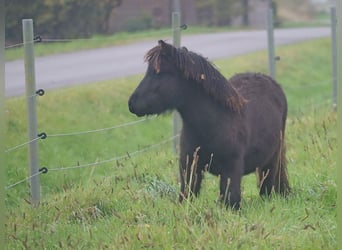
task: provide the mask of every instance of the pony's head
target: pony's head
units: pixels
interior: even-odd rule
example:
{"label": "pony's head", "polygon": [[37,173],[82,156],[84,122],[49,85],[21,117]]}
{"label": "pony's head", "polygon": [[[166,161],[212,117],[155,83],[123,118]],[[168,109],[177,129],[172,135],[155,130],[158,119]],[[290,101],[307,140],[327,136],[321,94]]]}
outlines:
{"label": "pony's head", "polygon": [[205,58],[193,52],[187,50],[185,47],[177,48],[160,40],[157,46],[148,51],[145,57],[145,61],[149,64],[144,77],[129,99],[129,110],[138,116],[153,114],[159,114],[167,110],[176,109],[183,105],[187,98],[191,98],[191,92],[196,89],[199,89],[215,100],[220,104],[237,112],[243,105],[243,99],[234,88],[216,68]]}
{"label": "pony's head", "polygon": [[144,77],[129,99],[129,110],[138,116],[141,116],[153,114],[159,114],[167,110],[176,109],[182,100],[181,89],[182,78],[177,67],[173,62],[177,53],[181,53],[180,50],[160,40],[157,46],[151,49],[145,56],[145,60],[148,64],[148,67]]}

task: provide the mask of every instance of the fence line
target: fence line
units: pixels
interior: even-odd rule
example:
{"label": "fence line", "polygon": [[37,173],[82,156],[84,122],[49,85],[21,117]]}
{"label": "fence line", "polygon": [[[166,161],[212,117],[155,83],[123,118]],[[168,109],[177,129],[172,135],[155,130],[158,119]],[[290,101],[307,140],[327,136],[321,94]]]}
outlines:
{"label": "fence line", "polygon": [[40,171],[38,172],[37,173],[23,179],[17,182],[5,187],[6,191],[7,190],[16,186],[20,184],[33,178],[34,177],[35,177],[43,173],[43,172]]}
{"label": "fence line", "polygon": [[321,81],[321,83],[317,83],[308,85],[288,85],[284,86],[281,84],[284,88],[285,89],[298,89],[319,87],[326,86],[324,85],[328,84],[332,82],[332,79],[328,80]]}
{"label": "fence line", "polygon": [[24,182],[29,180],[34,177],[44,173],[47,173],[49,171],[63,171],[81,168],[91,167],[92,166],[96,166],[107,163],[120,160],[127,159],[132,157],[143,153],[155,148],[159,147],[164,144],[170,142],[180,135],[179,134],[169,138],[158,143],[147,146],[139,150],[134,151],[130,153],[128,151],[126,154],[112,158],[105,160],[92,163],[90,163],[79,165],[72,166],[68,167],[54,168],[49,169],[45,167],[41,169],[36,173],[32,175],[5,187],[6,190],[14,187]]}
{"label": "fence line", "polygon": [[72,166],[68,167],[56,168],[49,169],[49,171],[61,171],[75,169],[79,168],[83,168],[93,166],[104,164],[110,162],[116,161],[129,158],[143,153],[154,148],[158,147],[171,141],[175,138],[179,136],[180,135],[175,135],[177,136],[173,136],[167,139],[155,144],[147,146],[139,150],[134,151],[130,153],[127,152],[126,154],[109,159],[97,162],[79,165]]}
{"label": "fence line", "polygon": [[[60,137],[71,136],[87,134],[106,131],[115,129],[127,126],[131,126],[134,125],[156,118],[156,114],[155,116],[148,117],[135,121],[133,121],[117,125],[110,127],[103,128],[91,130],[77,132],[63,133],[48,134],[49,137]],[[284,89],[290,90],[297,89],[302,89],[315,87],[319,87],[329,83],[331,83],[332,79],[328,80],[325,80],[324,83],[318,84],[319,83],[307,85],[288,85],[284,86],[283,85]],[[38,136],[38,137],[34,139],[15,146],[5,150],[5,153],[7,153],[31,143],[42,138]],[[45,94],[43,93],[45,93],[43,89],[38,89],[35,94],[28,97],[41,96]]]}
{"label": "fence line", "polygon": [[[130,153],[128,151],[126,154],[101,161],[79,165],[69,166],[71,167],[51,168],[52,169],[43,168],[39,172],[14,183],[5,187],[6,190],[14,187],[24,182],[29,180],[34,177],[44,173],[47,173],[49,171],[63,171],[89,167],[94,166],[96,166],[111,162],[130,158],[137,155],[141,154],[150,150],[172,141],[177,137],[179,137],[179,134],[176,135],[171,137],[158,143],[151,145],[145,147],[139,150],[134,151]],[[307,106],[311,105],[313,106],[311,107],[316,109],[328,104],[330,100],[326,99],[318,103],[306,103],[305,106]],[[142,119],[135,122],[137,123],[148,120],[146,119]],[[35,140],[41,139],[41,137],[37,137]],[[20,144],[16,147],[21,146]]]}
{"label": "fence line", "polygon": [[[115,157],[105,160],[92,163],[88,163],[84,164],[71,166],[69,167],[53,168],[49,169],[45,167],[45,168],[40,169],[43,170],[38,172],[37,173],[23,179],[5,187],[6,190],[14,187],[24,182],[29,180],[34,177],[44,173],[47,173],[49,171],[64,171],[76,169],[89,167],[96,166],[111,162],[130,158],[137,155],[141,154],[150,150],[158,147],[169,142],[173,141],[175,138],[181,136],[178,134],[176,135],[171,137],[158,143],[151,145],[149,145],[139,150],[134,151],[129,153],[129,152],[123,155]],[[312,108],[316,109],[329,104],[330,100],[326,98],[326,100],[321,101],[318,103],[307,103],[303,106],[312,106]],[[148,120],[146,119],[142,119],[135,122],[137,123]],[[37,137],[35,140],[41,139],[41,137]]]}
{"label": "fence line", "polygon": [[51,134],[41,133],[34,139],[23,143],[12,147],[4,151],[7,153],[24,146],[29,144],[37,140],[41,139],[45,139],[47,136],[52,137],[57,137],[70,136],[86,134],[100,132],[115,129],[123,127],[130,126],[144,122],[148,120],[154,119],[157,116],[153,116],[145,118],[135,121],[133,121],[117,125],[110,127],[92,130],[85,131],[79,132],[65,133],[55,134]]}
{"label": "fence line", "polygon": [[16,43],[18,44],[8,45],[10,46],[5,46],[5,49],[8,49],[18,47],[20,47],[24,44],[22,43]]}
{"label": "fence line", "polygon": [[[95,41],[99,40],[103,41],[104,40],[110,40],[116,37],[114,36],[93,37],[87,38],[45,38],[39,35],[35,37],[35,39],[31,42],[27,42],[30,43],[40,42],[43,43],[53,43],[64,42],[83,41],[81,40],[87,41],[91,40]],[[26,43],[16,43],[16,44],[5,46],[5,49],[9,49],[14,48],[21,47]],[[179,30],[186,30],[188,27],[188,25],[186,24],[182,24],[176,29]],[[170,36],[171,33],[169,32],[173,29],[164,29],[166,30],[162,32],[159,34],[164,35],[164,34]],[[133,37],[136,34],[132,33],[131,33]]]}
{"label": "fence line", "polygon": [[[93,133],[101,132],[115,129],[138,124],[144,122],[148,120],[151,120],[156,118],[156,114],[155,116],[148,117],[138,120],[125,123],[117,125],[110,127],[103,128],[91,130],[76,132],[65,133],[47,134],[43,133],[38,136],[34,139],[23,143],[12,147],[5,150],[5,153],[8,153],[22,147],[31,143],[37,140],[46,138],[46,136],[51,137],[63,137],[70,136],[83,135]],[[316,85],[296,86],[290,86],[288,85],[283,88],[288,89],[308,88],[317,87],[322,86],[322,85],[314,84]],[[323,83],[323,85],[325,84],[330,82],[330,80],[328,81],[327,79],[327,81]],[[310,103],[309,103],[304,106],[310,105]]]}
{"label": "fence line", "polygon": [[154,119],[157,116],[151,116],[153,117],[148,117],[135,121],[133,121],[117,125],[111,127],[103,128],[92,130],[77,132],[64,133],[50,134],[47,136],[52,137],[58,137],[71,136],[87,134],[92,133],[101,132],[109,130],[117,129],[118,128],[130,126],[138,124],[144,122],[148,120]]}
{"label": "fence line", "polygon": [[[108,37],[104,37],[80,38],[68,38],[64,39],[54,38],[42,38],[41,36],[41,42],[53,43],[54,42],[69,42],[83,40],[94,40],[92,41],[100,40],[109,39],[107,40],[113,39],[113,37],[107,36]],[[182,24],[177,28],[175,29],[180,31],[182,30],[186,30],[188,27],[188,25],[186,24]],[[174,30],[172,28],[170,29],[166,29],[166,30],[161,32],[162,36],[164,34],[170,36],[170,31]],[[133,32],[132,35],[134,35]]]}
{"label": "fence line", "polygon": [[42,137],[41,136],[37,136],[37,138],[33,139],[18,145],[12,147],[6,150],[5,149],[5,153],[7,153],[19,148],[29,144],[40,139],[42,139]]}
{"label": "fence line", "polygon": [[20,47],[26,44],[30,44],[38,42],[41,42],[42,40],[43,39],[39,36],[36,36],[32,41],[28,41],[24,42],[11,45],[5,46],[5,49],[15,48],[16,47]]}

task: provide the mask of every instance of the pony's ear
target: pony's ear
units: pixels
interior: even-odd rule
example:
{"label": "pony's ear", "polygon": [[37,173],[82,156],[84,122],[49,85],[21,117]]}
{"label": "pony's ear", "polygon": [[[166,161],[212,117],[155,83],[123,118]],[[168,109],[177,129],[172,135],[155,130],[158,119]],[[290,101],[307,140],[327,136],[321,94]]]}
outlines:
{"label": "pony's ear", "polygon": [[163,47],[166,43],[162,40],[159,40],[158,42],[159,46]]}
{"label": "pony's ear", "polygon": [[161,50],[162,54],[167,55],[172,55],[173,47],[173,46],[167,43],[162,40],[159,40],[158,43],[161,48]]}
{"label": "pony's ear", "polygon": [[181,47],[182,50],[186,52],[188,52],[188,51],[187,47],[183,47],[185,46]]}

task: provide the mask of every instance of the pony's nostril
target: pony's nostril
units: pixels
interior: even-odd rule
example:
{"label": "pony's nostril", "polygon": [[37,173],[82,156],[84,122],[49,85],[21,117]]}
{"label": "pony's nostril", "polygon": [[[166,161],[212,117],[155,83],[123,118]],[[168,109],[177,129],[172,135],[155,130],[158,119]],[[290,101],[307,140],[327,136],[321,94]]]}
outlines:
{"label": "pony's nostril", "polygon": [[135,113],[134,110],[134,100],[136,99],[135,96],[136,95],[132,95],[129,100],[128,103],[129,110],[131,113]]}
{"label": "pony's nostril", "polygon": [[132,100],[130,99],[128,103],[129,111],[133,113],[133,109]]}

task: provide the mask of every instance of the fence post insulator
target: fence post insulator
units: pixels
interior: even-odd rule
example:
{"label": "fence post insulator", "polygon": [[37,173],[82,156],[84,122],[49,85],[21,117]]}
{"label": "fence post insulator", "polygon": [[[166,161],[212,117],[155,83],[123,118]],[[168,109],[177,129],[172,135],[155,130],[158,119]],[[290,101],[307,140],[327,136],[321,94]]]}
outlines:
{"label": "fence post insulator", "polygon": [[189,27],[185,24],[184,24],[179,27],[183,30],[185,30]]}
{"label": "fence post insulator", "polygon": [[41,139],[46,139],[47,138],[47,134],[44,132],[40,133],[39,132],[38,137]]}
{"label": "fence post insulator", "polygon": [[40,171],[43,175],[44,174],[48,172],[48,169],[45,167],[43,167],[39,169],[39,173]]}
{"label": "fence post insulator", "polygon": [[36,94],[40,96],[43,96],[45,93],[46,92],[42,89],[40,89],[36,91]]}
{"label": "fence post insulator", "polygon": [[34,38],[34,42],[39,42],[37,43],[42,42],[42,37],[39,35]]}

